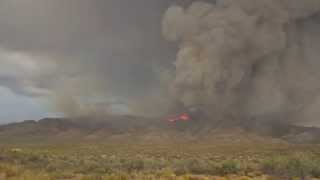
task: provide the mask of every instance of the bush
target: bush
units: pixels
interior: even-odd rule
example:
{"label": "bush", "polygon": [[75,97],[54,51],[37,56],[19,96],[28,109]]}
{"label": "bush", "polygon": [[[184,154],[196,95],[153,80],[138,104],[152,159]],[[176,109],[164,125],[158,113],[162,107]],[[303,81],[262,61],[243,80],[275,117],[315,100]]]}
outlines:
{"label": "bush", "polygon": [[133,159],[129,160],[123,160],[122,163],[123,161],[122,167],[124,171],[128,172],[141,171],[145,168],[145,164],[143,160],[141,159]]}
{"label": "bush", "polygon": [[305,153],[297,153],[299,154],[295,154],[286,156],[275,156],[265,160],[262,163],[262,171],[268,174],[291,177],[297,177],[304,178],[308,176],[319,177],[320,175],[320,160],[312,155]]}
{"label": "bush", "polygon": [[313,162],[313,167],[311,171],[311,173],[314,177],[319,178],[320,178],[320,159],[315,159]]}
{"label": "bush", "polygon": [[221,163],[219,170],[220,168],[220,174],[224,175],[229,174],[237,174],[241,171],[241,167],[240,162],[239,162],[235,160],[227,160],[223,162],[222,161],[222,165]]}
{"label": "bush", "polygon": [[285,171],[286,164],[288,164],[288,160],[287,157],[281,156],[275,156],[264,160],[261,164],[263,172],[267,173],[268,174],[277,175],[281,175],[285,174],[286,169]]}

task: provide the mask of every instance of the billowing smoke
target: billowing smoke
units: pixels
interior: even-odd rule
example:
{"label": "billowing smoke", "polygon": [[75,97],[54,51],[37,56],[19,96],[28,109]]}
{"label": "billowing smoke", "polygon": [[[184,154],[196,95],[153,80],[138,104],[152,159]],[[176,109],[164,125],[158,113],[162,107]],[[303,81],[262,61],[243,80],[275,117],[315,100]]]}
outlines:
{"label": "billowing smoke", "polygon": [[103,115],[115,112],[121,112],[148,115],[161,115],[180,108],[199,107],[208,114],[210,120],[234,119],[238,120],[247,119],[278,120],[292,122],[316,122],[319,116],[320,60],[320,0],[216,0],[197,1],[189,0],[110,0],[106,1],[94,0],[8,0],[0,2],[0,85],[8,88],[16,94],[42,99],[56,111],[61,112],[68,116],[80,116]]}
{"label": "billowing smoke", "polygon": [[167,40],[180,43],[175,63],[176,70],[175,77],[170,86],[170,90],[174,97],[186,107],[195,106],[202,106],[212,120],[222,120],[226,118],[237,120],[252,119],[294,122],[300,122],[315,121],[319,114],[320,72],[320,0],[219,0],[217,1],[196,1],[187,7],[176,5],[171,6],[164,15],[163,24],[163,34]]}

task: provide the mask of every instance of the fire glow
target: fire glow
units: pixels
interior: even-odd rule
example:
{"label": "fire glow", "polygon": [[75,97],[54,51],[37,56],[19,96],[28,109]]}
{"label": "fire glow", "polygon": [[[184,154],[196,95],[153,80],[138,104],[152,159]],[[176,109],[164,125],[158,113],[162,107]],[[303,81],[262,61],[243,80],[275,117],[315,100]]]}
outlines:
{"label": "fire glow", "polygon": [[191,116],[187,113],[182,113],[182,114],[175,116],[174,116],[170,118],[169,117],[167,121],[171,123],[184,122],[189,121],[191,120]]}

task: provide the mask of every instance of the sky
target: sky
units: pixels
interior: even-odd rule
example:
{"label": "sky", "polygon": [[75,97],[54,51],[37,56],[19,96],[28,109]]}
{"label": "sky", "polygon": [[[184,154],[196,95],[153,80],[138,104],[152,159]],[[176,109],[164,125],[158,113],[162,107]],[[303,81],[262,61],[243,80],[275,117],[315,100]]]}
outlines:
{"label": "sky", "polygon": [[175,53],[171,45],[163,39],[161,32],[161,24],[162,14],[172,2],[172,0],[90,0],[2,0],[0,4],[0,117],[0,123],[32,119],[37,119],[58,114],[64,111],[55,106],[65,107],[64,99],[73,99],[66,104],[85,99],[98,99],[104,103],[109,99],[121,99],[126,101],[130,98],[144,96],[150,87],[154,88],[157,79],[155,67],[170,66],[174,59]]}
{"label": "sky", "polygon": [[7,88],[1,87],[0,90],[0,96],[1,102],[0,100],[1,114],[1,121],[0,123],[7,123],[17,121],[38,119],[42,117],[54,117],[59,116],[59,114],[51,112],[37,100],[33,98],[25,96],[22,96],[14,93]]}

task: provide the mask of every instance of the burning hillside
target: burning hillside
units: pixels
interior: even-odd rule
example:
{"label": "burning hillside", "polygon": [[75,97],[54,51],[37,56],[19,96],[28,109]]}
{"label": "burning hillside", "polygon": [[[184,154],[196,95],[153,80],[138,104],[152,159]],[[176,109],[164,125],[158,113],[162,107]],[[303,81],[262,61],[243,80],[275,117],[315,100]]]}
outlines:
{"label": "burning hillside", "polygon": [[185,107],[201,104],[210,121],[214,122],[221,121],[233,121],[246,124],[246,121],[271,122],[279,121],[279,124],[313,121],[316,125],[319,109],[319,84],[320,75],[318,70],[319,64],[318,58],[319,54],[319,33],[320,1],[314,0],[230,0],[219,0],[215,1],[194,1],[190,6],[183,6],[175,5],[170,7],[164,15],[163,24],[163,33],[167,40],[178,42],[179,48],[175,65],[176,69],[175,76],[170,84],[171,95]]}
{"label": "burning hillside", "polygon": [[[76,3],[52,1],[49,6],[45,1],[37,0],[29,4],[13,0],[1,3],[0,10],[5,12],[0,20],[1,30],[0,59],[2,65],[0,71],[0,83],[15,93],[43,102],[60,115],[61,112],[68,119],[109,119],[110,114],[125,114],[163,119],[174,124],[189,123],[196,127],[212,128],[229,126],[234,127],[244,127],[248,129],[268,129],[267,125],[274,127],[285,125],[318,125],[320,88],[319,58],[320,46],[320,0],[179,0],[99,1],[80,1]],[[154,123],[146,121],[135,121],[136,125]]]}

